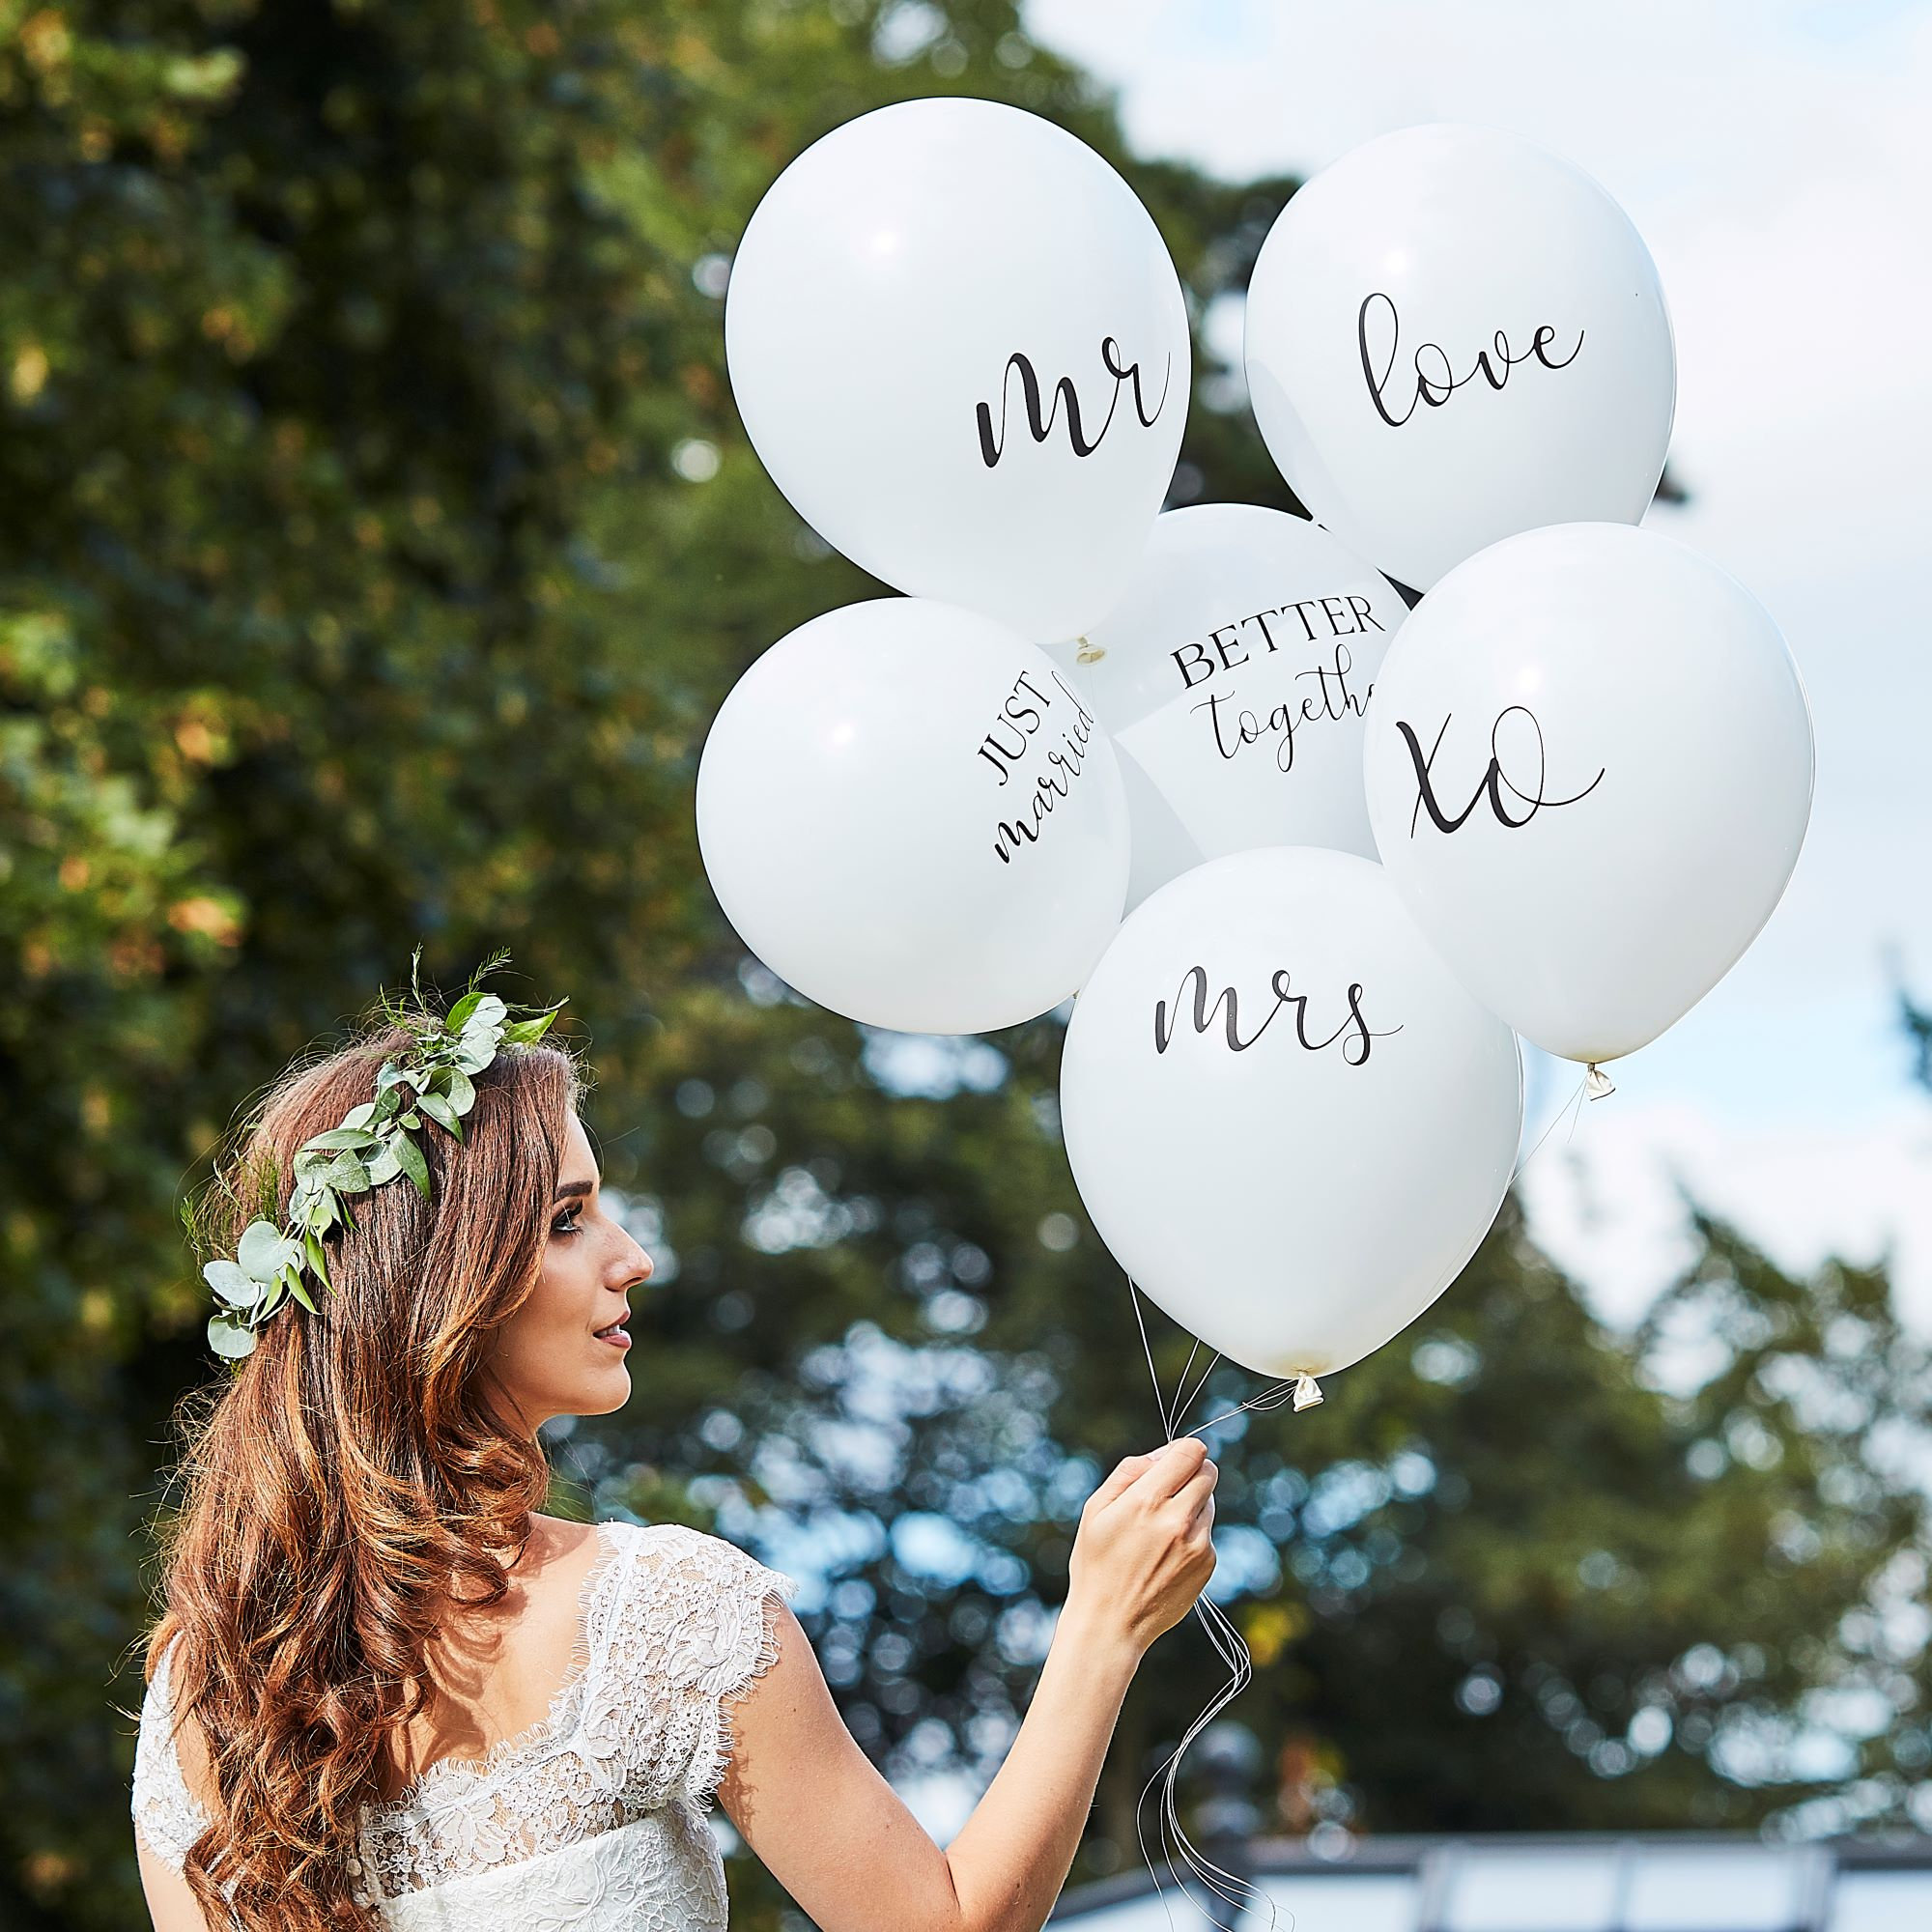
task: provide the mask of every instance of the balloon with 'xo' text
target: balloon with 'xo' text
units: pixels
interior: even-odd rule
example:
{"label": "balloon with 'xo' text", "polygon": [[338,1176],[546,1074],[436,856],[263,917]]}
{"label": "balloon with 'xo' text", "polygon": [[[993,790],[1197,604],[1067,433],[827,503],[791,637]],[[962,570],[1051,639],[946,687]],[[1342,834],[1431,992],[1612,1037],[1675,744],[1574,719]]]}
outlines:
{"label": "balloon with 'xo' text", "polygon": [[1639,520],[1662,473],[1676,394],[1671,327],[1653,259],[1627,215],[1593,179],[1559,156],[1501,129],[1438,123],[1393,131],[1348,153],[1292,196],[1260,250],[1246,302],[1245,365],[1258,423],[1277,466],[1310,514],[1375,565],[1407,586],[1426,589],[1463,558],[1515,532],[1560,522]]}
{"label": "balloon with 'xo' text", "polygon": [[1674,540],[1618,524],[1583,524],[1528,531],[1477,554],[1445,578],[1410,615],[1385,661],[1369,724],[1365,765],[1370,811],[1382,862],[1417,923],[1475,994],[1527,1039],[1563,1058],[1593,1065],[1629,1053],[1662,1033],[1712,988],[1751,942],[1779,900],[1804,840],[1814,779],[1810,712],[1796,667],[1770,614],[1725,571]]}
{"label": "balloon with 'xo' text", "polygon": [[1037,641],[1073,636],[1102,615],[1140,554],[1172,476],[1187,412],[1191,360],[1187,315],[1177,273],[1151,216],[1119,174],[1084,143],[1042,118],[992,100],[919,99],[868,112],[828,133],[786,167],[755,210],[731,266],[724,321],[727,373],[753,445],[781,491],[825,541],[898,590],[983,610]]}
{"label": "balloon with 'xo' text", "polygon": [[703,750],[696,784],[696,825],[703,865],[723,910],[753,953],[797,990],[843,1016],[902,1031],[952,1034],[993,1030],[1040,1015],[1077,989],[1120,922],[1128,866],[1129,818],[1107,735],[1042,650],[986,616],[932,601],[886,597],[832,611],[790,632],[753,664],[720,707]]}
{"label": "balloon with 'xo' text", "polygon": [[1251,504],[1215,503],[1175,509],[1157,518],[1148,550],[1116,609],[1081,639],[1049,647],[1112,735],[1127,787],[1134,831],[1128,907],[1202,860],[1265,844],[1310,844],[1375,856],[1362,781],[1363,718],[1373,682],[1406,608],[1392,584],[1309,520]]}
{"label": "balloon with 'xo' text", "polygon": [[1509,1029],[1472,998],[1417,930],[1379,867],[1350,854],[1306,847],[1265,847],[1211,861],[1162,887],[1127,919],[1076,999],[1062,1056],[1061,1109],[1065,1149],[1080,1195],[1099,1235],[1131,1278],[1169,1315],[1224,1355],[1266,1376],[1320,1377],[1355,1363],[1406,1327],[1455,1280],[1492,1224],[1508,1187],[1523,1116],[1520,1058]]}

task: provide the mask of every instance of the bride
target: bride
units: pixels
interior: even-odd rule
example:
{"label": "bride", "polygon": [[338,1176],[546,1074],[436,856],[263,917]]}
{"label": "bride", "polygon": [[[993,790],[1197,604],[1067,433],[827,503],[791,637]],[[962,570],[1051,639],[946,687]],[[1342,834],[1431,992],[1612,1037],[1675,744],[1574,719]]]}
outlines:
{"label": "bride", "polygon": [[630,1397],[630,1291],[650,1279],[651,1262],[603,1202],[574,1057],[542,1037],[554,1008],[524,1020],[473,985],[446,1013],[390,1003],[340,1051],[291,1070],[270,1090],[206,1197],[198,1230],[236,1243],[203,1270],[219,1302],[210,1339],[239,1366],[191,1430],[182,1509],[165,1537],[163,1611],[149,1639],[132,1803],[141,1873],[156,1932],[463,1928],[465,1932],[717,1932],[727,1923],[723,1865],[706,1814],[713,1801],[814,1923],[830,1932],[1034,1932],[1046,1918],[1070,1865],[1125,1690],[1150,1643],[1187,1613],[1211,1572],[1214,1466],[1195,1437],[1122,1462],[1083,1507],[1065,1606],[1025,1722],[970,1821],[944,1851],[931,1841],[846,1731],[787,1599],[794,1583],[722,1540],[674,1523],[586,1525],[541,1514],[549,1477],[537,1429],[549,1417],[614,1411]]}

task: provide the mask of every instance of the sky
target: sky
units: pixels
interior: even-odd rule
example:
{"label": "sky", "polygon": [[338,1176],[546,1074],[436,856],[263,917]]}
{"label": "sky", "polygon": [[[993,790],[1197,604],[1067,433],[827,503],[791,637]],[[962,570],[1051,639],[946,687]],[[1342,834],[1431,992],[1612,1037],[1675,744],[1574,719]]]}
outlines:
{"label": "sky", "polygon": [[[1750,589],[1783,629],[1806,683],[1817,738],[1817,790],[1807,845],[1780,908],[1729,977],[1662,1038],[1616,1066],[1617,1091],[1549,1135],[1520,1183],[1536,1233],[1611,1320],[1634,1319],[1685,1252],[1683,1190],[1735,1220],[1788,1267],[1890,1253],[1902,1306],[1932,1329],[1932,1098],[1911,1087],[1895,992],[1901,979],[1932,1002],[1932,637],[1923,612],[1932,514],[1932,0],[1624,0],[1614,9],[1515,0],[1030,0],[1029,30],[1115,88],[1127,137],[1142,156],[1184,158],[1225,179],[1318,170],[1362,141],[1406,124],[1456,119],[1504,128],[1556,150],[1596,177],[1630,213],[1657,260],[1675,327],[1680,381],[1670,466],[1693,500],[1651,511],[1656,526],[1719,561]],[[1531,1053],[1531,1139],[1575,1092],[1576,1069]],[[1238,347],[1231,315],[1213,340]]]}

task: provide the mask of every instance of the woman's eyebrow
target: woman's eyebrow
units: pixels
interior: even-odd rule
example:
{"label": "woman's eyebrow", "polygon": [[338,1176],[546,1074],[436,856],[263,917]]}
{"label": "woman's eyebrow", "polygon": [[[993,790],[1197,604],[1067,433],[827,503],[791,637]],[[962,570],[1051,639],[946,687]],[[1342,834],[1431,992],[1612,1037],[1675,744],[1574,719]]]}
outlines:
{"label": "woman's eyebrow", "polygon": [[585,1196],[592,1192],[594,1183],[590,1181],[578,1180],[558,1185],[554,1199],[558,1201],[573,1197]]}

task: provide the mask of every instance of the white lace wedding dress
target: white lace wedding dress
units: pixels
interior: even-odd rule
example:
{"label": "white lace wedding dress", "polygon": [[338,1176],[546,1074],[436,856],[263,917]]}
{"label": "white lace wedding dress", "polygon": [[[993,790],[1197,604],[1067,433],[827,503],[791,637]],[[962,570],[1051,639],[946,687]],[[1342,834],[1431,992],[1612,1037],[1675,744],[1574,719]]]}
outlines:
{"label": "white lace wedding dress", "polygon": [[[545,1719],[478,1758],[440,1760],[398,1800],[365,1811],[351,1871],[359,1902],[377,1906],[383,1924],[399,1932],[724,1932],[728,1911],[722,1861],[706,1814],[730,1754],[730,1700],[777,1658],[774,1595],[789,1599],[797,1585],[722,1540],[680,1525],[598,1525],[601,1546],[582,1589],[579,1650]],[[165,1658],[147,1690],[137,1746],[131,1808],[140,1838],[176,1871],[207,1821],[185,1784],[172,1745]]]}

